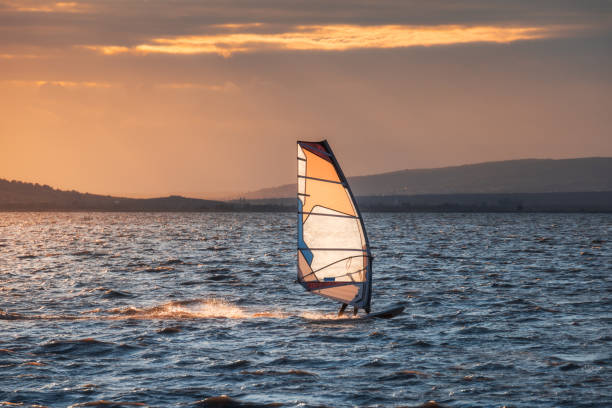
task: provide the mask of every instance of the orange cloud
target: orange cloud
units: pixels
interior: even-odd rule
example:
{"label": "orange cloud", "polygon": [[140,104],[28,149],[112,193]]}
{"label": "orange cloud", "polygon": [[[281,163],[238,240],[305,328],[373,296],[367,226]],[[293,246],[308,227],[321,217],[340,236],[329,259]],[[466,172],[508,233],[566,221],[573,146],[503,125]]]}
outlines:
{"label": "orange cloud", "polygon": [[83,48],[84,48],[96,51],[105,55],[110,55],[122,53],[126,53],[131,51],[131,49],[127,47],[121,46],[83,46]]}
{"label": "orange cloud", "polygon": [[209,84],[186,82],[174,83],[163,83],[158,85],[157,87],[163,89],[192,89],[209,91],[214,92],[236,92],[240,89],[237,85],[229,81],[222,84]]}
{"label": "orange cloud", "polygon": [[[346,25],[309,25],[296,27],[294,31],[279,33],[251,33],[247,32],[223,34],[182,36],[153,39],[149,42],[130,47],[124,47],[109,45],[85,47],[108,55],[125,53],[206,54],[219,54],[227,57],[240,52],[252,52],[269,49],[343,51],[352,49],[379,48],[377,49],[460,44],[480,42],[507,43],[522,40],[529,40],[547,38],[558,36],[562,28],[556,27],[516,27],[444,25],[440,26],[416,26],[394,25],[372,26]],[[225,27],[249,29],[252,25],[226,24]]]}
{"label": "orange cloud", "polygon": [[9,1],[6,5],[12,10],[22,12],[63,12],[76,13],[85,11],[88,7],[84,4],[80,4],[76,2],[55,2],[31,0],[21,0],[17,1]]}
{"label": "orange cloud", "polygon": [[81,81],[58,81],[36,80],[3,80],[5,81],[0,81],[0,83],[4,83],[10,85],[21,87],[38,87],[46,85],[52,85],[59,86],[67,88],[109,88],[113,86],[112,84],[108,83],[101,82]]}
{"label": "orange cloud", "polygon": [[31,58],[39,58],[39,56],[38,55],[28,54],[15,54],[3,53],[5,54],[0,54],[0,59],[4,59]]}

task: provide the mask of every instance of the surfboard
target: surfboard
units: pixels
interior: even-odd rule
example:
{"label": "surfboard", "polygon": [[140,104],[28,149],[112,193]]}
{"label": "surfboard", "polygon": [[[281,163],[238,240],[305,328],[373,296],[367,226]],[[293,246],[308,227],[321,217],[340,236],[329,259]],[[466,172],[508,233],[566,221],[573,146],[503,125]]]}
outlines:
{"label": "surfboard", "polygon": [[315,323],[337,323],[358,322],[371,320],[378,319],[389,319],[394,317],[402,313],[404,309],[404,306],[396,306],[385,310],[377,312],[372,312],[368,314],[362,315],[353,316],[350,314],[342,315],[345,317],[333,317],[321,319],[321,318],[312,319],[310,318],[305,318],[309,321]]}
{"label": "surfboard", "polygon": [[[328,142],[325,140],[317,142],[297,141],[297,280],[308,292],[334,300],[341,304],[366,311],[367,315],[360,318],[389,318],[401,313],[404,307],[397,307],[371,314],[372,263],[373,259],[364,223],[356,201],[345,176]],[[351,309],[347,313],[354,313]]]}
{"label": "surfboard", "polygon": [[397,306],[389,309],[365,315],[363,318],[367,319],[370,318],[376,318],[389,319],[394,317],[402,313],[405,307],[403,306]]}

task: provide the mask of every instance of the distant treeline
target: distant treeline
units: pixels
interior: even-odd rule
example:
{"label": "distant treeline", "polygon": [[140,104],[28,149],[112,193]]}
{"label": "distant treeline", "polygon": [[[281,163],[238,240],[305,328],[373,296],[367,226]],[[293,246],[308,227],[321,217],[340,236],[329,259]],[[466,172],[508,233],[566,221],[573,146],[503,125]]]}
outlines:
{"label": "distant treeline", "polygon": [[272,211],[287,210],[273,204],[258,203],[250,204],[242,202],[232,203],[220,201],[197,199],[178,196],[172,196],[160,198],[138,199],[98,195],[93,194],[59,190],[46,185],[0,179],[0,211],[125,211],[129,212],[148,211],[163,211],[190,212],[194,211],[213,212],[246,211]]}
{"label": "distant treeline", "polygon": [[[367,196],[356,198],[361,211],[368,212],[612,212],[612,191],[606,192],[577,192],[555,193],[515,193],[493,194],[441,194],[419,195]],[[280,199],[270,199],[250,200],[249,202],[255,205],[272,205],[280,207],[285,207],[295,210],[295,198],[284,198]]]}
{"label": "distant treeline", "polygon": [[[0,179],[0,211],[96,211],[159,212],[163,211],[176,212],[296,212],[296,198],[237,200],[225,202],[172,196],[160,198],[142,199],[125,198],[59,190],[48,186]],[[598,192],[517,193],[398,195],[384,195],[356,197],[362,211],[371,212],[612,212],[612,191]]]}

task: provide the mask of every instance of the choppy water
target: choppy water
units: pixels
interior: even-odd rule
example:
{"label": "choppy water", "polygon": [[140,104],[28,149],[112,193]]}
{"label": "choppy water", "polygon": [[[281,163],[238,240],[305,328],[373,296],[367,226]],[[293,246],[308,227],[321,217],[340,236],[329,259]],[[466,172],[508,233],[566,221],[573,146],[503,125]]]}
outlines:
{"label": "choppy water", "polygon": [[612,241],[612,215],[480,214],[364,214],[375,257],[373,311],[398,302],[407,305],[405,314],[390,320],[333,322],[337,304],[304,292],[295,280],[295,237],[294,214],[140,214],[94,213],[0,213],[0,404],[17,403],[55,407],[76,406],[130,406],[135,403],[158,407],[237,406],[244,404],[271,404],[285,407],[418,406],[431,399],[447,407],[575,407],[612,406]]}

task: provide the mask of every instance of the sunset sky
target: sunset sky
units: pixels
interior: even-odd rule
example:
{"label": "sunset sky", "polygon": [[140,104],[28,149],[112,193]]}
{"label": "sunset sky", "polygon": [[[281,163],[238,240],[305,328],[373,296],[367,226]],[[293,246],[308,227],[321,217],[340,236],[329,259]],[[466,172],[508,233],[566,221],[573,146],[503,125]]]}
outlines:
{"label": "sunset sky", "polygon": [[87,192],[143,197],[177,194],[202,197],[218,197],[296,181],[295,141],[328,139],[349,177],[410,168],[435,167],[507,159],[612,156],[612,1],[454,1],[204,0],[76,1],[0,0],[0,178],[20,180]]}

